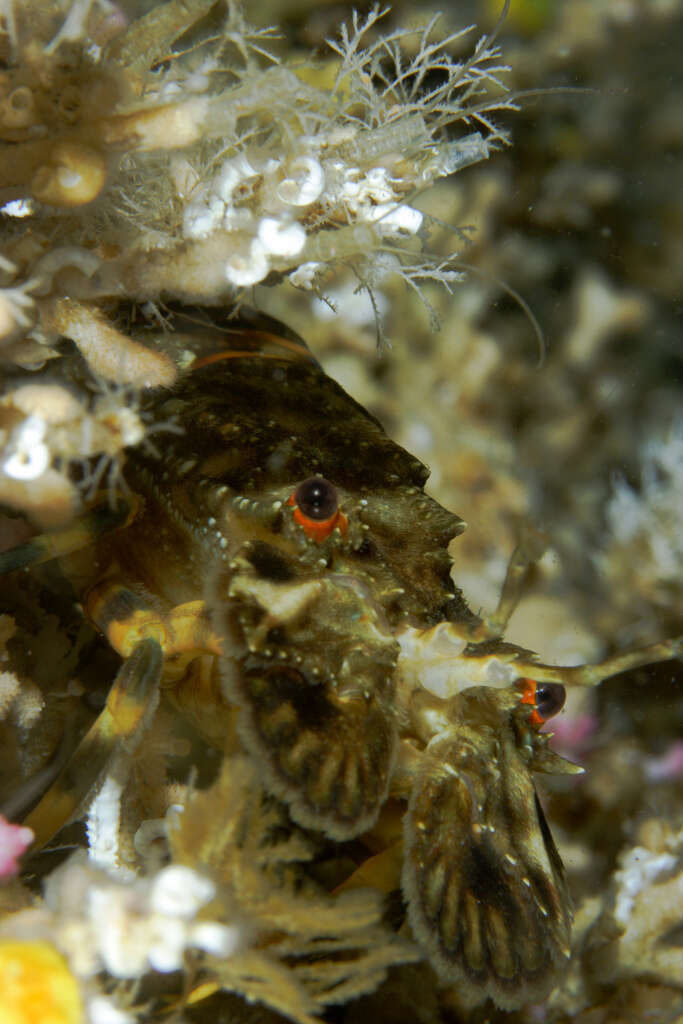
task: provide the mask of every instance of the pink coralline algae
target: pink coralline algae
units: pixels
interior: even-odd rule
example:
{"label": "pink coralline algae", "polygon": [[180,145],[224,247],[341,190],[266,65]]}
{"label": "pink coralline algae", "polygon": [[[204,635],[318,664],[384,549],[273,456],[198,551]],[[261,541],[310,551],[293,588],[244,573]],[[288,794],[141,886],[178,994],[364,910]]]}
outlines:
{"label": "pink coralline algae", "polygon": [[673,781],[683,777],[683,740],[676,740],[661,757],[647,759],[645,767],[645,772],[648,779],[656,781]]}
{"label": "pink coralline algae", "polygon": [[31,829],[20,825],[13,824],[0,814],[0,881],[14,876],[19,869],[18,859],[33,842],[34,836]]}

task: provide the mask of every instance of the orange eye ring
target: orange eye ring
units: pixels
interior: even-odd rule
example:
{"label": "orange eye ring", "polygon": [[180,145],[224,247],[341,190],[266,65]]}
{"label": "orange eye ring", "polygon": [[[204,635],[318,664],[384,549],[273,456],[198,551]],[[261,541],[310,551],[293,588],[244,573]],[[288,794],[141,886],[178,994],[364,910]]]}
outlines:
{"label": "orange eye ring", "polygon": [[536,728],[540,728],[543,724],[560,711],[564,704],[566,694],[564,688],[561,684],[549,683],[540,683],[532,679],[525,677],[519,679],[516,684],[521,693],[520,703],[528,705],[533,709],[529,716],[529,724]]}
{"label": "orange eye ring", "polygon": [[338,507],[336,490],[330,482],[321,477],[311,477],[301,483],[287,501],[287,505],[293,507],[293,518],[301,526],[308,537],[317,543],[323,542],[338,526],[344,536],[348,527],[348,519]]}
{"label": "orange eye ring", "polygon": [[[321,542],[328,537],[338,525],[343,536],[347,533],[348,519],[339,509],[334,515],[327,519],[322,521],[316,521],[304,515],[296,505],[294,508],[293,517],[297,523],[301,526],[308,537],[317,543]],[[291,499],[286,503],[294,505],[293,499]]]}

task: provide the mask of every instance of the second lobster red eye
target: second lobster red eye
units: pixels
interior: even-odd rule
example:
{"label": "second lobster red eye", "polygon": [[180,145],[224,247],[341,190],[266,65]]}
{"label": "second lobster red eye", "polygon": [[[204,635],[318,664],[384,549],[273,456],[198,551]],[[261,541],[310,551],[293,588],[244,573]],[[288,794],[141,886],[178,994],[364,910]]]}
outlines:
{"label": "second lobster red eye", "polygon": [[294,507],[294,518],[303,528],[308,537],[320,543],[338,526],[344,535],[348,524],[346,517],[339,509],[337,491],[333,484],[322,477],[311,477],[299,484],[294,492],[288,500],[287,504]]}
{"label": "second lobster red eye", "polygon": [[533,706],[529,719],[531,725],[539,727],[561,710],[565,703],[566,693],[564,686],[560,684],[545,682],[540,682],[527,678],[518,679],[517,685],[522,694],[520,702]]}

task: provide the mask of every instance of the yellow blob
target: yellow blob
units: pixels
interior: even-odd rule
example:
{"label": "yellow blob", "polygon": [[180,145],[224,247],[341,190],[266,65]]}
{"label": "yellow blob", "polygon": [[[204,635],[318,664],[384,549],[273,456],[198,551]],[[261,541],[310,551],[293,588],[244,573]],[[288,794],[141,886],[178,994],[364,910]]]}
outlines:
{"label": "yellow blob", "polygon": [[53,946],[45,942],[35,941],[9,941],[0,941],[0,1024],[83,1024],[83,1009],[78,984],[64,959]]}
{"label": "yellow blob", "polygon": [[95,199],[102,189],[106,179],[106,165],[102,154],[88,146],[70,142],[60,142],[54,146],[47,163],[38,168],[31,183],[31,194],[41,202],[58,207],[75,207],[83,205]]}
{"label": "yellow blob", "polygon": [[[553,13],[553,7],[552,0],[511,0],[506,27],[528,35],[532,35],[542,30],[549,21]],[[484,10],[489,25],[495,24],[502,11],[503,5],[502,0],[484,0]]]}
{"label": "yellow blob", "polygon": [[214,982],[204,982],[194,989],[187,998],[187,1005],[192,1005],[210,997],[220,990],[221,986]]}
{"label": "yellow blob", "polygon": [[331,91],[335,84],[337,76],[342,63],[334,57],[321,62],[309,63],[295,63],[290,68],[300,80],[318,89]]}

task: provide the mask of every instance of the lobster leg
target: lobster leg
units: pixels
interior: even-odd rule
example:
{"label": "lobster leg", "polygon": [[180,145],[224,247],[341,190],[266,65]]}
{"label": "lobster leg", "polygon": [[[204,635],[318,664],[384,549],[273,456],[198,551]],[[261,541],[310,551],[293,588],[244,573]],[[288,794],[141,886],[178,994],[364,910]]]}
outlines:
{"label": "lobster leg", "polygon": [[598,663],[578,666],[552,666],[534,662],[525,663],[517,662],[521,672],[540,682],[557,682],[569,686],[595,687],[607,678],[636,668],[681,657],[683,653],[683,635],[634,650],[615,654]]}
{"label": "lobster leg", "polygon": [[65,824],[74,819],[94,795],[119,754],[130,756],[136,749],[151,721],[158,705],[162,676],[183,676],[189,662],[202,652],[219,653],[219,643],[213,636],[203,602],[198,601],[172,608],[165,615],[152,607],[148,602],[117,582],[109,580],[92,589],[84,601],[88,615],[107,637],[113,648],[126,659],[115,680],[104,708],[78,747],[39,802],[24,822],[36,835],[35,850],[46,844]]}
{"label": "lobster leg", "polygon": [[64,528],[35,536],[26,542],[0,553],[0,576],[54,559],[85,547],[98,538],[112,531],[127,526],[137,513],[137,503],[119,499],[113,506],[107,501],[98,504]]}
{"label": "lobster leg", "polygon": [[139,743],[155,712],[159,697],[159,685],[163,664],[163,652],[158,640],[149,638],[140,641],[117,675],[104,708],[53,783],[23,823],[34,831],[35,838],[34,851],[40,849],[66,824],[75,818],[101,781],[116,755],[121,752],[132,753]]}
{"label": "lobster leg", "polygon": [[469,631],[468,638],[475,643],[502,637],[509,621],[523,594],[523,590],[529,568],[541,558],[547,546],[548,537],[532,526],[526,526],[523,531],[509,561],[501,595],[496,610]]}
{"label": "lobster leg", "polygon": [[91,589],[83,602],[88,617],[106,636],[113,649],[125,658],[131,654],[141,639],[152,637],[161,644],[166,659],[183,656],[196,657],[199,653],[222,654],[222,642],[213,630],[205,603],[199,600],[177,605],[164,612],[153,606],[149,600],[114,580],[106,580]]}

